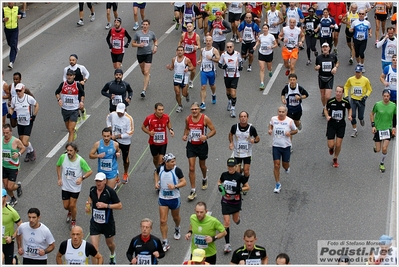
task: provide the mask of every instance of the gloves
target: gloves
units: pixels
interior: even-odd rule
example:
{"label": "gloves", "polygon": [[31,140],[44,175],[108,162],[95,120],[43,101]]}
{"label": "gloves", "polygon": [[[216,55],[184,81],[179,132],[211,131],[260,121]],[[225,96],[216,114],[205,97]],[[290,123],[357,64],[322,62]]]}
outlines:
{"label": "gloves", "polygon": [[365,97],[362,97],[361,101],[364,102],[367,100],[368,96],[363,96]]}
{"label": "gloves", "polygon": [[11,118],[13,116],[9,113],[7,113],[6,117],[9,118]]}
{"label": "gloves", "polygon": [[243,66],[239,66],[238,69],[240,71],[242,71],[243,70]]}
{"label": "gloves", "polygon": [[31,117],[31,121],[34,122],[35,121],[36,115],[32,115]]}
{"label": "gloves", "polygon": [[227,64],[222,65],[221,63],[218,63],[218,67],[222,69],[226,69],[227,68]]}
{"label": "gloves", "polygon": [[129,47],[129,43],[128,43],[124,45],[124,48],[128,48]]}
{"label": "gloves", "polygon": [[112,49],[113,48],[112,44],[109,44],[109,49]]}
{"label": "gloves", "polygon": [[225,196],[226,194],[225,189],[223,185],[224,184],[220,184],[218,188],[221,193],[222,196]]}

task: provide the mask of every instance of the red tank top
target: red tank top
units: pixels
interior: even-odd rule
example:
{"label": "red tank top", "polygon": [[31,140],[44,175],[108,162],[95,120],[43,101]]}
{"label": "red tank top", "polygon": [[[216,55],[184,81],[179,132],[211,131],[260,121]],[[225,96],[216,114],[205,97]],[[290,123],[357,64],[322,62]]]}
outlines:
{"label": "red tank top", "polygon": [[190,131],[189,134],[189,140],[192,144],[197,145],[201,144],[204,142],[200,140],[200,136],[203,135],[204,135],[205,128],[205,124],[204,119],[205,115],[203,114],[201,114],[201,116],[198,122],[193,122],[192,117],[192,115],[189,115],[188,120],[188,127]]}
{"label": "red tank top", "polygon": [[194,32],[192,39],[191,37],[190,39],[187,32],[185,32],[184,39],[183,38],[184,53],[185,55],[188,54],[196,53],[196,51],[193,47],[198,45],[196,41],[197,34]]}
{"label": "red tank top", "polygon": [[114,29],[113,27],[111,30],[111,41],[112,47],[111,52],[114,54],[120,54],[124,53],[124,45],[125,29],[123,28],[122,27],[120,31],[116,31],[115,27]]}

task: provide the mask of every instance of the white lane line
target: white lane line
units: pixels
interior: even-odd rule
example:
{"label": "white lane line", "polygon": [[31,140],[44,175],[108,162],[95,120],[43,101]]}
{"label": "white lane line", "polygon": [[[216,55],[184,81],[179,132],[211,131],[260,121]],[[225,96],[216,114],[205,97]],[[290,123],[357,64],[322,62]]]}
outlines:
{"label": "white lane line", "polygon": [[263,93],[263,95],[267,95],[276,79],[283,65],[284,64],[280,63],[277,66],[277,67],[274,72],[273,75],[269,81]]}
{"label": "white lane line", "polygon": [[392,167],[391,172],[391,179],[390,179],[392,182],[391,187],[392,187],[389,193],[389,208],[390,212],[388,212],[387,225],[388,235],[394,237],[396,237],[397,233],[396,229],[397,229],[397,203],[398,198],[397,189],[397,164],[396,164],[398,149],[396,143],[396,139],[394,142],[394,149],[391,163]]}
{"label": "white lane line", "polygon": [[[45,24],[37,30],[19,42],[18,43],[18,47],[20,48],[35,38],[46,30],[51,27],[70,14],[78,9],[78,5],[74,5],[74,7],[72,7],[66,11],[67,12],[61,14],[55,18],[51,21]],[[3,53],[3,59],[4,59],[9,56],[10,50],[10,48],[7,48]]]}
{"label": "white lane line", "polygon": [[[69,136],[68,132],[55,146],[47,155],[46,158],[51,158],[57,153],[60,148],[64,146],[68,139],[68,134]],[[91,115],[87,114],[87,117],[85,121],[81,122],[75,126],[78,130],[80,127]]]}

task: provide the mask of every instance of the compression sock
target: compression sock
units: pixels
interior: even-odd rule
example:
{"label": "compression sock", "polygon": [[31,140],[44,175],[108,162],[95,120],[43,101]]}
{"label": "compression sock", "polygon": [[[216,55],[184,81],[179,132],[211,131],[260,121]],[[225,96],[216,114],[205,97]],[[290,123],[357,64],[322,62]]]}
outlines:
{"label": "compression sock", "polygon": [[225,237],[225,241],[227,245],[228,244],[231,242],[229,242],[230,238],[230,232],[229,227],[226,227],[225,229],[227,233]]}
{"label": "compression sock", "polygon": [[386,159],[386,154],[382,153],[381,163],[384,163],[385,157]]}

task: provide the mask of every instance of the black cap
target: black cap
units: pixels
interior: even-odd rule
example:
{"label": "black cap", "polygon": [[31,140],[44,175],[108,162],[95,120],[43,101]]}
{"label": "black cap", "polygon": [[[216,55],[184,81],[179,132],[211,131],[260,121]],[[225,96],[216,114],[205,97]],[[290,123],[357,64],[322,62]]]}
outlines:
{"label": "black cap", "polygon": [[114,75],[118,73],[123,74],[123,70],[121,69],[115,69],[114,74]]}
{"label": "black cap", "polygon": [[235,158],[229,158],[227,161],[227,166],[232,167],[237,165],[237,162]]}
{"label": "black cap", "polygon": [[117,17],[117,19],[116,17],[114,21],[120,21],[118,22],[122,23],[122,19],[119,17]]}
{"label": "black cap", "polygon": [[75,75],[75,72],[71,69],[70,68],[68,69],[66,74],[69,75],[67,74],[74,75]]}

